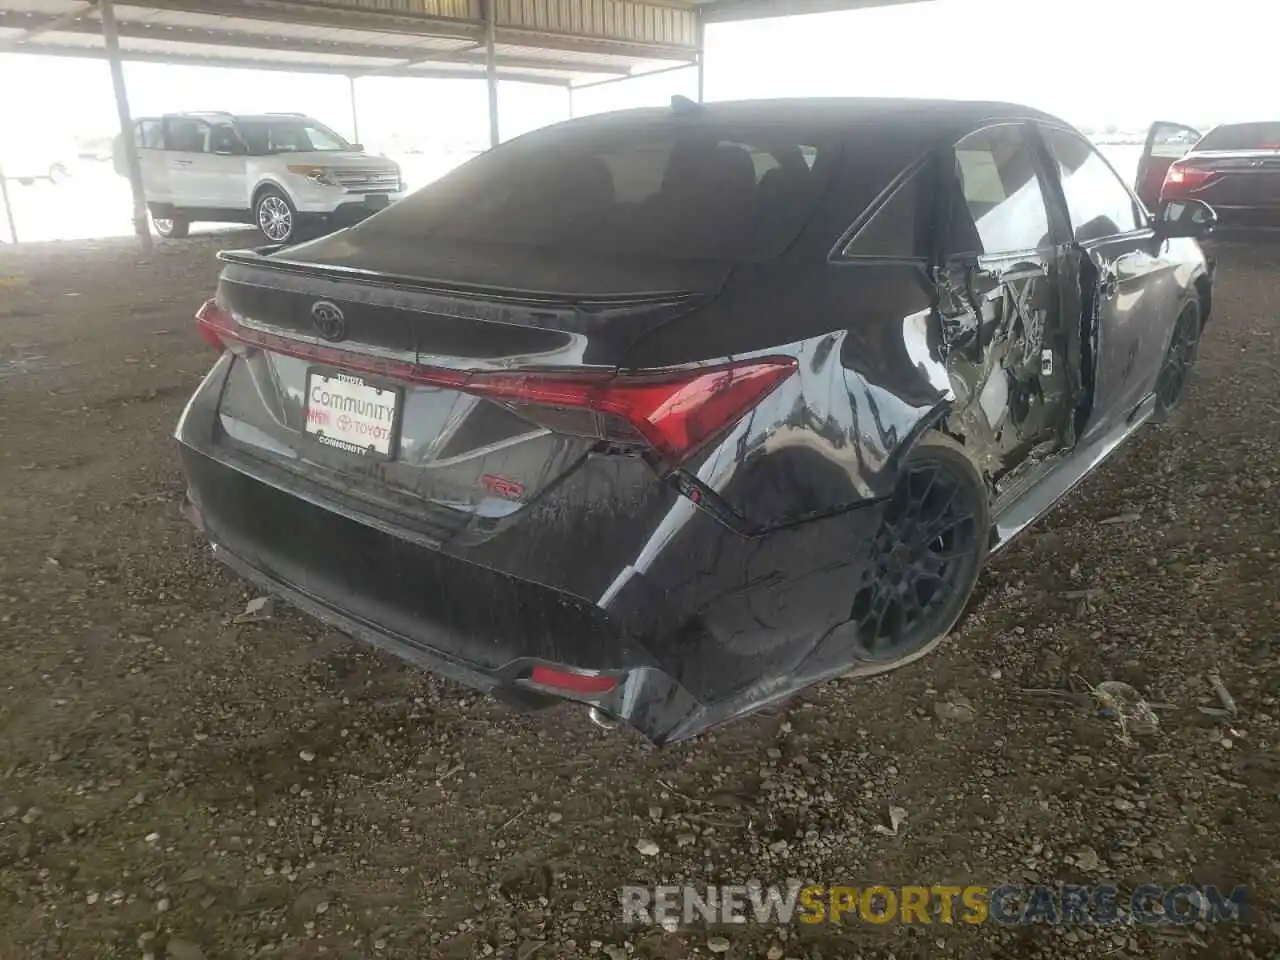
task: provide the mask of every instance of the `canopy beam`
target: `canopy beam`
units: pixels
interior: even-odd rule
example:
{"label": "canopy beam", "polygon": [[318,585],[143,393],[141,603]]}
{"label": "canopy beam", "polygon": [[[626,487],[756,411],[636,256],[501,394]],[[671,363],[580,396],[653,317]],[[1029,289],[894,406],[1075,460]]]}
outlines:
{"label": "canopy beam", "polygon": [[485,50],[486,80],[488,96],[488,116],[491,149],[500,144],[500,133],[498,87],[499,82],[496,51],[497,19],[496,0],[485,0]]}
{"label": "canopy beam", "polygon": [[4,207],[6,219],[9,230],[11,242],[17,245],[18,241],[17,231],[7,186],[7,180],[2,165],[0,165],[0,202]]}
{"label": "canopy beam", "polygon": [[133,220],[135,232],[145,252],[151,252],[153,245],[149,223],[139,157],[124,77],[112,0],[98,0],[97,6],[102,25],[103,39],[111,74],[133,203]]}

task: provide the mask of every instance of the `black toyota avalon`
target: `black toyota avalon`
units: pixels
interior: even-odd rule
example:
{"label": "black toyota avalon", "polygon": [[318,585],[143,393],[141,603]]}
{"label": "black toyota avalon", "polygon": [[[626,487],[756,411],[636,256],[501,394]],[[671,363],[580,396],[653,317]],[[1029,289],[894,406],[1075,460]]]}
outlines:
{"label": "black toyota avalon", "polygon": [[880,672],[920,658],[957,623],[983,563],[1144,423],[1167,418],[1180,396],[1211,306],[1212,272],[1195,239],[1214,226],[1211,208],[1183,200],[1149,213],[1084,137],[1050,115],[1008,104],[861,100],[696,104],[604,115],[553,126],[501,145],[358,226],[293,247],[226,253],[217,293],[198,312],[199,332],[221,355],[185,410],[177,431],[189,484],[187,513],[234,571],[347,633],[522,708],[575,700],[662,743],[682,739],[831,676]]}

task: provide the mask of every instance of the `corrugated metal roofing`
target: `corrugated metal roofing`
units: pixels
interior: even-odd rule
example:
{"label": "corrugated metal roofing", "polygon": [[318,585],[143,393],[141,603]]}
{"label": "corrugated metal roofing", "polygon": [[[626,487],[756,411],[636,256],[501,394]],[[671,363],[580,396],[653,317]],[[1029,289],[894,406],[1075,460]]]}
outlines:
{"label": "corrugated metal roofing", "polygon": [[[172,0],[114,4],[121,50],[127,59],[232,66],[320,69],[349,75],[465,76],[484,75],[484,28],[479,0]],[[622,76],[663,63],[692,62],[696,56],[696,18],[691,7],[659,0],[497,0],[498,40],[495,49],[500,78],[558,84]],[[0,51],[99,56],[104,52],[96,8],[83,0],[0,0]]]}
{"label": "corrugated metal roofing", "polygon": [[495,0],[498,23],[508,28],[525,29],[541,33],[569,35],[587,38],[622,39],[632,42],[695,49],[697,44],[697,16],[694,8],[651,3],[637,3],[630,0],[575,0],[571,2],[539,0]]}
{"label": "corrugated metal roofing", "polygon": [[[136,0],[114,4],[122,50],[127,58],[164,62],[307,69],[353,75],[367,74],[472,76],[483,73],[485,24],[483,0]],[[499,76],[506,79],[567,85],[646,72],[669,65],[697,61],[701,12],[709,21],[910,2],[922,0],[494,0]],[[0,0],[0,51],[99,56],[104,53],[95,5],[85,0]]]}
{"label": "corrugated metal roofing", "polygon": [[708,23],[791,16],[816,13],[887,6],[909,3],[931,2],[928,0],[691,0],[699,9],[701,18]]}

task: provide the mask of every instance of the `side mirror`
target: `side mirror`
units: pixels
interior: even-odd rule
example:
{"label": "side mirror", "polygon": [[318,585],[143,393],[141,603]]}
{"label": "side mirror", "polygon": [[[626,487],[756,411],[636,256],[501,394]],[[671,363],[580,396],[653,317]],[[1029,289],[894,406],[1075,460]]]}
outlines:
{"label": "side mirror", "polygon": [[349,149],[354,152],[364,152],[365,148],[363,144],[358,143],[354,143],[349,145]]}
{"label": "side mirror", "polygon": [[1213,231],[1217,225],[1218,219],[1216,212],[1208,203],[1194,199],[1179,199],[1160,202],[1156,218],[1156,231],[1162,239],[1181,238],[1201,238]]}

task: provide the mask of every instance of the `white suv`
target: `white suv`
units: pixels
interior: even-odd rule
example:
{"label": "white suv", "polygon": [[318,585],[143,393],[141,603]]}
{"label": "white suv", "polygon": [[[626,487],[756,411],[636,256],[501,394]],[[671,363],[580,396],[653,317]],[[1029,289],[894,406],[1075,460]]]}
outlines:
{"label": "white suv", "polygon": [[[294,241],[304,226],[338,227],[355,223],[404,195],[400,168],[389,159],[368,155],[360,144],[351,144],[328,127],[303,114],[232,115],[228,113],[185,113],[136,120],[135,131],[146,201],[156,230],[163,237],[185,237],[193,221],[253,223],[275,245]],[[123,175],[128,175],[118,137],[114,168]]]}

